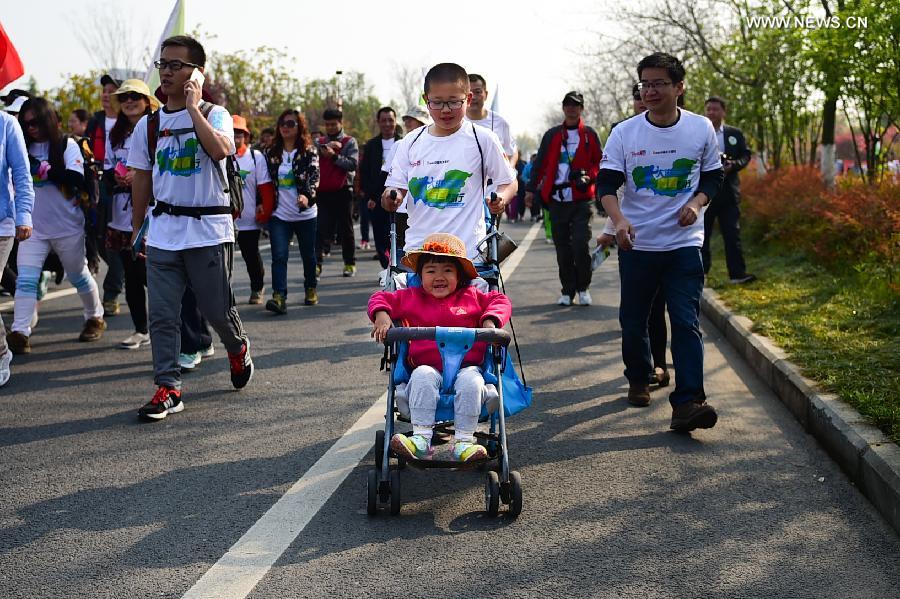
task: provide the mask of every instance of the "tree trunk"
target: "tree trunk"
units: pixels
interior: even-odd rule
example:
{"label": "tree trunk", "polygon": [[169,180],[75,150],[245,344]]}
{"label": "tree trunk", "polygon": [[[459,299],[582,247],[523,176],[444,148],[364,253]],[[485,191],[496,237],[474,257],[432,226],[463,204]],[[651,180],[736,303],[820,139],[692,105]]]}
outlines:
{"label": "tree trunk", "polygon": [[835,158],[836,154],[835,139],[835,131],[837,104],[837,98],[835,94],[827,96],[824,104],[822,130],[822,149],[820,169],[827,189],[833,189],[835,185]]}

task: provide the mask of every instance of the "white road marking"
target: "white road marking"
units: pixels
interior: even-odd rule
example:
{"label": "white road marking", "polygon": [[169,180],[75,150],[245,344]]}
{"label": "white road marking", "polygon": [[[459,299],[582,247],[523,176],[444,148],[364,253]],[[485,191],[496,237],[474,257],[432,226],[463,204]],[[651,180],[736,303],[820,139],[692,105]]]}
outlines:
{"label": "white road marking", "polygon": [[[205,574],[184,594],[183,599],[244,599],[251,592],[272,566],[302,532],[306,526],[371,448],[375,431],[384,425],[386,392],[355,423]],[[504,280],[510,279],[543,225],[537,222],[527,233],[519,248],[501,268]]]}

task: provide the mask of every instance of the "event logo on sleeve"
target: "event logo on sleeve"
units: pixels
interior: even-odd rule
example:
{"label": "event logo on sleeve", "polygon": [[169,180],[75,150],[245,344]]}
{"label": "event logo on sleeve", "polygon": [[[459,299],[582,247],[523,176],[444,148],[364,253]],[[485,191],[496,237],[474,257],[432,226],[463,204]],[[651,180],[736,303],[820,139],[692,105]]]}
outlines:
{"label": "event logo on sleeve", "polygon": [[690,183],[690,175],[697,161],[683,158],[674,161],[671,168],[665,169],[655,165],[645,166],[639,166],[633,169],[632,176],[636,190],[647,189],[658,195],[674,197],[686,190]]}
{"label": "event logo on sleeve", "polygon": [[182,176],[187,177],[200,172],[200,167],[197,155],[199,144],[197,138],[192,138],[187,140],[181,148],[166,147],[158,150],[156,160],[160,175],[167,172],[177,176]]}
{"label": "event logo on sleeve", "polygon": [[413,197],[415,203],[421,202],[428,206],[439,209],[464,206],[464,194],[462,190],[467,180],[473,173],[452,169],[445,173],[442,179],[438,179],[428,176],[410,179],[408,187],[410,193]]}

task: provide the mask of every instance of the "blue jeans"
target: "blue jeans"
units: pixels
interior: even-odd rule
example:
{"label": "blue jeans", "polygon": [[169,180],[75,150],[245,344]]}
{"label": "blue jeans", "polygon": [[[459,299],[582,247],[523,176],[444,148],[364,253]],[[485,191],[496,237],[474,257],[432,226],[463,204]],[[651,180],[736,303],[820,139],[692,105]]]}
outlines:
{"label": "blue jeans", "polygon": [[671,326],[671,349],[675,371],[675,388],[668,398],[673,407],[703,397],[703,346],[699,323],[700,298],[704,280],[703,264],[699,247],[685,247],[674,250],[659,252],[631,250],[618,252],[621,292],[619,319],[622,330],[622,351],[626,377],[631,383],[646,384],[648,373],[652,371],[651,353],[648,332],[648,320],[656,291],[663,294],[668,310]]}
{"label": "blue jeans", "polygon": [[291,222],[285,221],[273,216],[269,222],[270,239],[272,256],[272,283],[273,291],[287,298],[287,266],[289,254],[289,244],[292,236],[296,235],[303,263],[304,279],[304,288],[315,288],[317,284],[315,271],[316,267],[316,250],[317,218]]}

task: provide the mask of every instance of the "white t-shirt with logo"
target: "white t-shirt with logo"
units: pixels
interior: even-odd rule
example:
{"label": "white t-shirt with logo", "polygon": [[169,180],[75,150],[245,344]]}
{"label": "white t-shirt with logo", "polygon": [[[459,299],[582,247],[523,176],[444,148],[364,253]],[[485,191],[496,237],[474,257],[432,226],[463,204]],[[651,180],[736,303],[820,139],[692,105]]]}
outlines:
{"label": "white t-shirt with logo", "polygon": [[508,122],[496,112],[488,110],[486,118],[479,120],[470,120],[466,116],[466,120],[474,123],[490,130],[496,134],[507,157],[511,157],[517,148],[517,144],[512,136]]}
{"label": "white t-shirt with logo", "polygon": [[[557,174],[554,184],[563,184],[568,182],[571,165],[580,142],[580,138],[578,128],[565,130],[567,134],[565,141],[561,146],[558,162]],[[558,201],[569,202],[573,201],[571,187],[568,187],[552,194],[552,198]]]}
{"label": "white t-shirt with logo", "polygon": [[[196,133],[192,131],[183,135],[158,136],[156,156],[152,166],[153,192],[156,199],[176,206],[197,207],[230,206],[230,200],[223,187],[213,161],[200,146]],[[162,214],[157,217],[151,216],[147,243],[149,247],[172,251],[216,245],[234,241],[234,225],[230,214],[210,215],[199,218]],[[139,121],[134,130],[127,165],[140,170],[151,170],[147,144],[147,116]],[[229,113],[222,106],[214,106],[207,118],[214,129],[230,141],[229,151],[234,151],[233,121]],[[186,108],[170,112],[164,107],[160,112],[159,126],[161,131],[193,128],[193,122]],[[225,174],[225,159],[218,164]]]}
{"label": "white t-shirt with logo", "polygon": [[[73,202],[76,198],[66,198],[55,184],[49,181],[45,172],[49,155],[49,142],[33,143],[28,146],[28,153],[41,164],[37,173],[32,166],[32,177],[35,195],[32,213],[33,227],[33,238],[42,240],[62,238],[84,233],[84,214],[80,206]],[[80,150],[74,139],[68,138],[64,154],[65,168],[83,174],[83,158]]]}
{"label": "white t-shirt with logo", "polygon": [[[118,193],[113,195],[111,219],[108,226],[113,229],[126,232],[132,232],[132,202],[131,193]],[[127,165],[127,161],[133,136],[129,135],[122,143],[121,147],[112,148],[109,138],[107,136],[104,163],[104,171],[113,171],[118,163]]]}
{"label": "white t-shirt with logo", "polygon": [[645,112],[618,124],[611,132],[599,168],[623,172],[626,176],[625,189],[621,203],[621,211],[635,229],[634,249],[648,251],[664,251],[687,247],[701,247],[704,239],[704,224],[702,216],[692,225],[683,227],[678,224],[678,216],[681,209],[694,195],[698,186],[700,173],[721,168],[716,134],[710,121],[706,117],[681,109],[679,120],[670,127],[658,127],[650,123]]}
{"label": "white t-shirt with logo", "polygon": [[[493,179],[494,186],[512,183],[517,175],[506,159],[499,140],[495,134],[479,126],[464,122],[461,128],[451,135],[440,137],[416,130],[397,143],[386,185],[407,190],[406,203],[409,217],[405,251],[419,248],[429,234],[441,232],[454,234],[465,242],[469,258],[478,258],[476,246],[486,235],[484,189],[485,182],[482,178],[482,154],[485,179]],[[476,131],[481,154],[476,144]]]}
{"label": "white t-shirt with logo", "polygon": [[297,149],[282,152],[282,160],[277,172],[276,191],[278,198],[277,206],[273,215],[283,221],[290,222],[304,221],[317,217],[318,206],[314,205],[301,210],[297,202],[298,194],[295,175],[293,171],[292,165]]}
{"label": "white t-shirt with logo", "polygon": [[239,218],[234,221],[238,231],[255,230],[261,228],[256,220],[256,192],[258,185],[271,182],[263,153],[248,147],[242,156],[236,156],[237,167],[244,184],[243,196],[244,200],[243,210]]}

